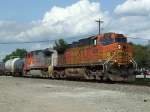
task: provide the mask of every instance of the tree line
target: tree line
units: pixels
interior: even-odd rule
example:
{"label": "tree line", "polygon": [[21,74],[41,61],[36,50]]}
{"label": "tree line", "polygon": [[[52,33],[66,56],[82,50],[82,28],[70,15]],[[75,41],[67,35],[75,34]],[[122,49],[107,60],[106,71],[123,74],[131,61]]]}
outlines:
{"label": "tree line", "polygon": [[133,51],[134,55],[133,53],[135,61],[138,63],[139,68],[144,68],[142,67],[146,68],[150,68],[150,45],[140,45],[132,44],[133,46]]}

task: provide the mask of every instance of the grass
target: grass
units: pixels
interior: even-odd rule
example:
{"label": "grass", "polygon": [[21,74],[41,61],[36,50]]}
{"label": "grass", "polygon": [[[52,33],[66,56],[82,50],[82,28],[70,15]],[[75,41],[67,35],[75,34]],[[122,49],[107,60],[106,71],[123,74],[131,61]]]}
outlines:
{"label": "grass", "polygon": [[138,78],[133,82],[131,83],[137,85],[150,86],[150,78]]}

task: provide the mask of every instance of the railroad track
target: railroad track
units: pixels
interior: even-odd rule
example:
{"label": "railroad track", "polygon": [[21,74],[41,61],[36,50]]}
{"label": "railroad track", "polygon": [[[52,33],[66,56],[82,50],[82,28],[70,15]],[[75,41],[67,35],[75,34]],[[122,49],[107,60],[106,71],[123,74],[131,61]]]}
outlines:
{"label": "railroad track", "polygon": [[91,80],[77,79],[56,79],[48,78],[34,77],[28,77],[24,76],[21,78],[32,78],[43,79],[56,80],[60,81],[58,80],[69,81],[84,82],[94,83],[98,83],[113,84],[128,85],[133,85],[142,86],[146,86],[150,87],[150,79],[138,78],[133,82],[120,82],[116,81],[118,82],[112,81],[103,81]]}

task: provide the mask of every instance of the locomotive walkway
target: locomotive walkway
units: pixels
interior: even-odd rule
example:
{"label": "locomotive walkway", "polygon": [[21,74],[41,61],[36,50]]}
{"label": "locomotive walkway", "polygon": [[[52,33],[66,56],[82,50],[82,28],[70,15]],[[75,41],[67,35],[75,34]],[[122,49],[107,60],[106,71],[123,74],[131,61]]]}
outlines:
{"label": "locomotive walkway", "polygon": [[115,84],[94,83],[88,82],[82,82],[68,81],[58,80],[38,79],[20,78],[12,77],[0,76],[0,112],[150,112],[150,87],[142,86]]}

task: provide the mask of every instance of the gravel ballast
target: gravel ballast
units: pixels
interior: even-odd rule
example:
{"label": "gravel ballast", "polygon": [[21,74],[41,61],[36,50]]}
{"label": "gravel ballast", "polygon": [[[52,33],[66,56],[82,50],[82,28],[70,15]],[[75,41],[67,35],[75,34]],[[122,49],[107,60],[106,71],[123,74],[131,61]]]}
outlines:
{"label": "gravel ballast", "polygon": [[10,77],[1,76],[0,79],[0,112],[150,112],[150,87],[124,84],[109,84],[103,83],[83,82],[69,81],[59,80],[37,79],[24,78]]}

